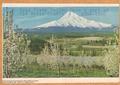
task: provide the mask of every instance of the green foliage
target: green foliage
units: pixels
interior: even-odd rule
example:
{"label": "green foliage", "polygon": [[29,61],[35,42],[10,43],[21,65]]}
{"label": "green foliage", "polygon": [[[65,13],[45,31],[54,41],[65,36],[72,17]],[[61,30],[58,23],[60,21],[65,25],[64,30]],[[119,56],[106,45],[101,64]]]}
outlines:
{"label": "green foliage", "polygon": [[37,38],[32,38],[30,43],[29,48],[32,54],[41,54],[39,53],[43,50],[45,43],[49,43],[47,41]]}
{"label": "green foliage", "polygon": [[119,51],[118,47],[112,47],[114,48],[109,48],[109,50],[105,53],[104,64],[106,71],[107,75],[112,76],[118,76],[119,74]]}
{"label": "green foliage", "polygon": [[77,70],[72,71],[74,70],[73,69],[69,67],[63,70],[61,69],[60,73],[58,73],[58,69],[54,70],[47,69],[43,68],[39,70],[29,70],[19,71],[15,73],[17,74],[20,79],[20,77],[23,78],[21,77],[28,78],[34,78],[32,77],[37,78],[44,77],[42,78],[46,77],[44,78],[53,77],[106,77],[107,76],[105,70],[96,69],[92,70],[85,71],[87,70],[84,69],[80,70],[77,68],[73,68]]}
{"label": "green foliage", "polygon": [[[119,76],[119,52],[120,54],[119,50],[120,50],[118,46],[119,39],[118,36],[120,35],[116,34],[115,33],[114,40],[115,41],[113,46],[107,50],[105,52],[104,64],[106,71],[107,75],[112,76]],[[112,45],[110,44],[114,42],[112,41],[111,43],[109,40],[108,45]]]}
{"label": "green foliage", "polygon": [[[99,58],[103,58],[105,56],[105,61],[103,62],[107,62],[110,61],[108,57],[107,58],[108,54],[114,55],[113,54],[108,48],[101,48],[110,41],[112,42],[110,44],[111,46],[115,44],[115,42],[114,38],[110,40],[109,41],[109,37],[103,37],[103,39],[101,40],[82,40],[80,36],[74,36],[74,38],[69,36],[64,37],[56,35],[57,36],[49,35],[43,36],[39,36],[35,34],[34,36],[28,36],[24,34],[20,34],[16,33],[13,38],[12,40],[11,49],[11,69],[12,77],[46,77],[50,76],[57,77],[63,76],[61,77],[70,77],[77,76],[81,77],[82,76],[86,77],[99,76],[108,76],[110,73],[106,75],[104,71],[108,72],[108,65],[104,63],[105,65],[105,69],[104,68],[101,69],[102,64],[101,63]],[[4,53],[4,72],[6,72],[6,54],[6,39],[4,39]],[[79,56],[87,58],[84,61],[78,61],[74,59],[75,55],[76,56],[78,60],[79,60]],[[95,57],[96,56],[97,57],[94,63],[94,65],[91,61],[91,57]],[[106,49],[111,52],[109,53],[107,52],[104,56],[103,51]],[[62,59],[63,57],[61,56],[66,56],[66,58],[63,61]],[[112,76],[119,76],[117,75],[113,75],[113,71],[111,72]],[[90,38],[88,37],[82,36],[82,38]],[[111,64],[111,66],[113,66],[116,64]],[[73,59],[70,57],[71,56],[74,58]],[[99,46],[97,49],[96,46]],[[67,59],[70,59],[68,62]],[[86,47],[83,46],[86,45]],[[90,47],[91,45],[92,47],[92,48]],[[112,70],[113,67],[111,67]],[[118,67],[114,68],[117,69],[117,68]],[[117,72],[115,71],[114,71],[115,73]],[[69,55],[69,58],[67,58],[68,57]],[[94,70],[97,69],[99,70]]]}

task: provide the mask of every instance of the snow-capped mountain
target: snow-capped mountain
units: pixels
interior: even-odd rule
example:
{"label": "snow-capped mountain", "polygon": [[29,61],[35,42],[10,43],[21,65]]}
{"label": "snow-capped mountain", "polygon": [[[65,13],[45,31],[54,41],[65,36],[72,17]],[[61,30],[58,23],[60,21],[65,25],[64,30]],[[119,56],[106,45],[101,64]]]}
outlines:
{"label": "snow-capped mountain", "polygon": [[64,13],[64,17],[63,15],[60,19],[49,22],[35,27],[36,28],[42,28],[57,27],[72,27],[87,28],[100,28],[98,29],[105,28],[109,28],[113,26],[111,24],[101,23],[103,22],[98,22],[93,20],[89,20],[85,18],[80,16],[73,12],[69,12],[69,10],[65,15]]}

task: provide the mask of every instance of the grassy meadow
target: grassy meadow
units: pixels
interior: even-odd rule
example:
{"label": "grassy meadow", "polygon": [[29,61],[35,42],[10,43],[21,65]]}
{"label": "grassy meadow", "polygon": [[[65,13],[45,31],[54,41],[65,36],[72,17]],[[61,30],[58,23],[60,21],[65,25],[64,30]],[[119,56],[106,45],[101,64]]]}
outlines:
{"label": "grassy meadow", "polygon": [[[105,33],[90,35],[92,34],[81,34],[81,35],[77,33],[67,34],[66,33],[60,34],[38,34],[30,33],[32,34],[20,33],[14,33],[13,38],[13,40],[11,46],[11,56],[12,54],[11,61],[11,69],[10,71],[11,77],[26,77],[24,78],[31,77],[37,78],[40,77],[115,77],[119,75],[114,72],[118,73],[118,69],[117,69],[113,72],[112,68],[108,67],[110,66],[103,63],[105,62],[110,62],[109,61],[105,60],[105,58],[108,59],[107,54],[109,54],[110,50],[108,49],[115,49],[117,48],[112,48],[117,45],[114,33],[104,34]],[[5,43],[7,43],[7,39],[4,35],[4,63],[6,60],[6,50],[7,52]],[[6,71],[4,71],[4,77],[6,77]],[[112,53],[112,54],[108,56],[114,56],[116,55]],[[4,70],[6,70],[5,66],[6,64],[5,62],[4,64]]]}
{"label": "grassy meadow", "polygon": [[[15,38],[14,39],[18,47],[18,48],[15,47],[14,49],[19,50],[19,52],[15,52],[13,49],[14,57],[15,56],[12,61],[11,66],[11,77],[105,77],[114,76],[116,75],[108,74],[106,73],[106,69],[104,64],[104,60],[106,52],[115,45],[116,45],[116,41],[113,35],[112,37],[111,34],[103,36],[103,34],[91,36],[77,34],[73,36],[69,35],[70,36],[64,34],[60,35],[52,34],[47,34],[43,35],[39,34],[22,34],[23,35],[22,37],[17,37],[18,35],[22,35],[19,33],[14,35]],[[20,54],[19,56],[17,55]],[[16,57],[15,55],[16,53]]]}

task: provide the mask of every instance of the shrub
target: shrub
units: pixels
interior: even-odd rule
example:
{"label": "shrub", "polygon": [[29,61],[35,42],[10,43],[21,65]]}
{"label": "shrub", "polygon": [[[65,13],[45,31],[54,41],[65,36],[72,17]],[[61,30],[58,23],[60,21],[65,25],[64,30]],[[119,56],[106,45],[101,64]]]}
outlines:
{"label": "shrub", "polygon": [[112,77],[113,75],[114,77],[119,75],[119,48],[117,47],[111,47],[113,48],[109,48],[109,49],[105,54],[104,61],[104,65],[106,72],[107,75]]}

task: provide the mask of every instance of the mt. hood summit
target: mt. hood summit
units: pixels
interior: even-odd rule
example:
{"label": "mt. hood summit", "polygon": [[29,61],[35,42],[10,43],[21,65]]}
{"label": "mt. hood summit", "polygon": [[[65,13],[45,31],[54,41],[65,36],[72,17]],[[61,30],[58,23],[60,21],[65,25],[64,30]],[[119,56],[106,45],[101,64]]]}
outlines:
{"label": "mt. hood summit", "polygon": [[98,22],[93,20],[89,20],[76,14],[76,13],[68,11],[65,15],[64,13],[64,17],[63,15],[60,19],[49,22],[35,27],[37,28],[41,28],[56,27],[73,27],[88,28],[100,28],[98,29],[105,28],[109,28],[113,26],[111,24],[101,23],[103,22]]}

